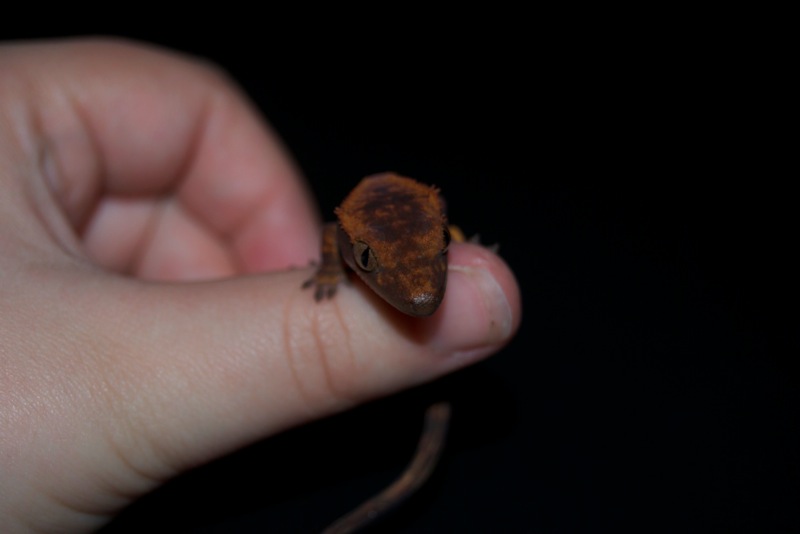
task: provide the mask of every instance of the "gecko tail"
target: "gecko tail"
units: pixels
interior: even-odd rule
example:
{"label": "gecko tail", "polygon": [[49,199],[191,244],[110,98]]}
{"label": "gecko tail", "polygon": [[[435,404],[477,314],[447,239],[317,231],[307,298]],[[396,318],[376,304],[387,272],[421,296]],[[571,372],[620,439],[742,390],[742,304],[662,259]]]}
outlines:
{"label": "gecko tail", "polygon": [[322,534],[346,534],[354,532],[370,524],[401,503],[423,485],[434,470],[443,449],[450,417],[451,408],[448,402],[439,402],[429,407],[426,411],[423,429],[415,455],[406,470],[388,487],[327,527]]}

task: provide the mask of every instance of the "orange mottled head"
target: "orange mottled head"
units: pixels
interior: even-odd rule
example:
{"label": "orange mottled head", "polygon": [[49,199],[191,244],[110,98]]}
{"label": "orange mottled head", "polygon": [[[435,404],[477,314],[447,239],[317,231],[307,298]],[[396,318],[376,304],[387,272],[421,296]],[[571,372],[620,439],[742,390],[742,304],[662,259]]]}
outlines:
{"label": "orange mottled head", "polygon": [[385,173],[364,178],[335,211],[339,221],[339,248],[343,259],[373,291],[402,312],[415,316],[427,316],[435,312],[444,296],[447,272],[447,249],[450,237],[443,202],[436,188],[418,182],[392,173]]}

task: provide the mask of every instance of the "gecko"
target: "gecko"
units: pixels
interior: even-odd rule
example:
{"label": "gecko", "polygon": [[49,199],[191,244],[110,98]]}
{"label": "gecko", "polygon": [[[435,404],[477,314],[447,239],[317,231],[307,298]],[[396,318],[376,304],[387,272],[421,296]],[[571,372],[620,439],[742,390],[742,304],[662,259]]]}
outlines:
{"label": "gecko", "polygon": [[[463,235],[457,227],[448,225],[444,201],[438,189],[393,173],[381,173],[364,178],[335,210],[337,221],[323,226],[322,259],[314,276],[303,284],[303,288],[315,287],[314,298],[318,301],[333,298],[338,285],[347,279],[348,269],[356,273],[367,286],[389,304],[401,312],[414,317],[428,317],[437,310],[445,294],[447,278],[447,252],[451,240],[464,241]],[[362,528],[398,504],[423,484],[433,470],[443,447],[450,416],[450,405],[446,402],[438,402],[427,409],[422,434],[415,454],[410,464],[397,480],[381,492],[335,522],[325,530],[324,534],[341,534]]]}

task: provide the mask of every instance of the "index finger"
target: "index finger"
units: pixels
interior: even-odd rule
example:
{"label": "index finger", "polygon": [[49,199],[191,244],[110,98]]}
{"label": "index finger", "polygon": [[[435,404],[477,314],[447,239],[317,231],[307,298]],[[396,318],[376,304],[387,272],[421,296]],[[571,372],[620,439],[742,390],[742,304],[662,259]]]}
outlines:
{"label": "index finger", "polygon": [[317,219],[305,185],[276,135],[259,120],[256,110],[218,69],[200,61],[149,47],[110,40],[80,40],[46,44],[22,44],[5,49],[0,68],[16,75],[3,77],[2,90],[24,104],[31,128],[25,146],[29,158],[43,161],[44,174],[59,206],[76,228],[86,225],[103,196],[122,197],[173,196],[198,223],[221,237],[233,248],[248,272],[307,262],[317,247]]}

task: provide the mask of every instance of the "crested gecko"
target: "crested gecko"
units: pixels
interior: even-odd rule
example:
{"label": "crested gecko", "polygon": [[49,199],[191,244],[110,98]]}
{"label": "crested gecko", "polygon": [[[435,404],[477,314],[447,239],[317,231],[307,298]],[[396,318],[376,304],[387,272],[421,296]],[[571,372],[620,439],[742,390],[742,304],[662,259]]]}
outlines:
{"label": "crested gecko", "polygon": [[[303,284],[304,288],[315,287],[314,297],[318,301],[334,297],[338,284],[346,279],[348,266],[380,297],[399,311],[415,317],[428,317],[436,311],[444,296],[447,277],[447,251],[451,239],[463,240],[463,235],[457,227],[447,225],[444,202],[436,188],[392,173],[382,173],[364,178],[335,210],[339,222],[327,223],[323,229],[322,260],[315,275]],[[426,411],[424,426],[416,453],[406,471],[390,486],[329,526],[324,532],[328,534],[351,532],[370,523],[388,509],[395,506],[425,482],[435,466],[443,445],[450,416],[450,405],[444,401],[433,405]]]}

